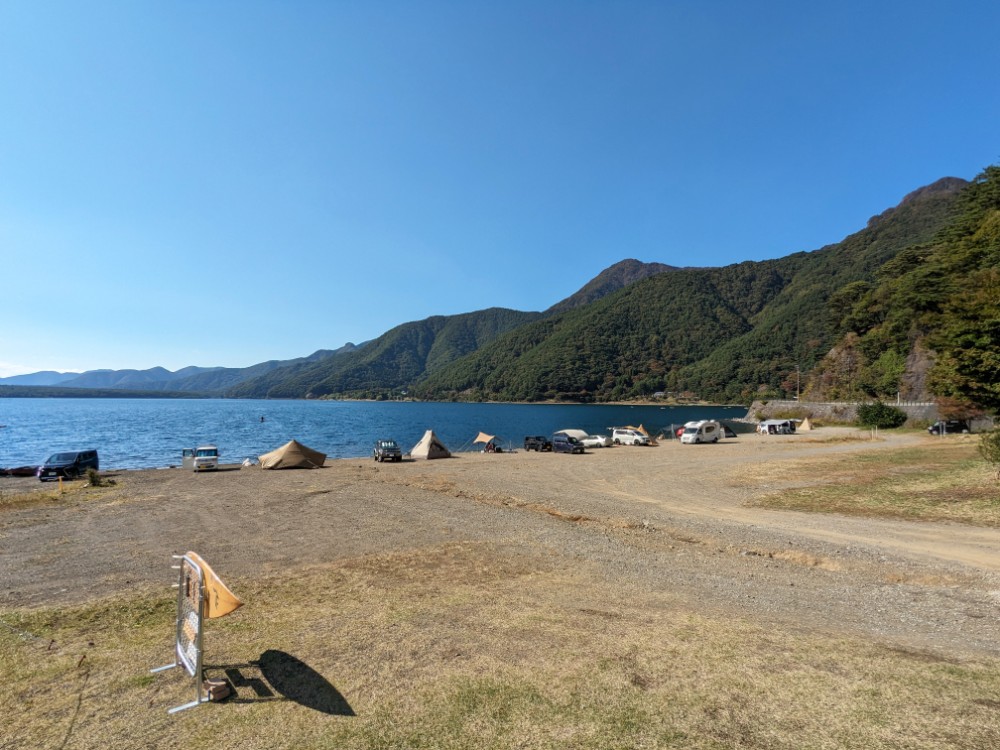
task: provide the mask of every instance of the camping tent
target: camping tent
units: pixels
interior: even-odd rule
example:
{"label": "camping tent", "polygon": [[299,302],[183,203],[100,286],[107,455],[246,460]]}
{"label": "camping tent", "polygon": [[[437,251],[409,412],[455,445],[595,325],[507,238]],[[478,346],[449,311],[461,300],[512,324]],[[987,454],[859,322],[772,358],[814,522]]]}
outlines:
{"label": "camping tent", "polygon": [[801,423],[798,429],[801,431],[810,431],[814,429],[811,421],[807,416]]}
{"label": "camping tent", "polygon": [[277,449],[259,457],[260,467],[264,469],[295,468],[321,468],[326,460],[326,454],[313,450],[293,439]]}
{"label": "camping tent", "polygon": [[473,444],[483,443],[487,444],[493,441],[496,436],[485,433],[480,431],[477,436],[473,441]]}
{"label": "camping tent", "polygon": [[433,459],[450,457],[451,453],[441,442],[437,437],[432,430],[427,430],[423,437],[410,452],[411,459]]}

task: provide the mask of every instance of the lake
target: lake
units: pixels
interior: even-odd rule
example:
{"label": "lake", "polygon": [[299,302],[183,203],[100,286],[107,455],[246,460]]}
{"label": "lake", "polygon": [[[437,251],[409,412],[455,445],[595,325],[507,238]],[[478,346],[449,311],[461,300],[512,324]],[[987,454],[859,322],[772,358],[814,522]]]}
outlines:
{"label": "lake", "polygon": [[591,433],[609,434],[611,426],[643,424],[652,436],[695,419],[733,420],[746,416],[746,406],[659,406],[397,402],[201,399],[76,399],[0,398],[0,468],[38,464],[57,451],[97,448],[103,469],[157,468],[180,464],[181,449],[207,443],[218,445],[223,463],[235,463],[270,451],[293,438],[334,458],[368,457],[375,439],[395,438],[407,453],[428,429],[432,429],[451,451],[473,450],[471,443],[480,430],[498,436],[498,445],[521,449],[525,435],[548,435],[560,429],[579,428]]}

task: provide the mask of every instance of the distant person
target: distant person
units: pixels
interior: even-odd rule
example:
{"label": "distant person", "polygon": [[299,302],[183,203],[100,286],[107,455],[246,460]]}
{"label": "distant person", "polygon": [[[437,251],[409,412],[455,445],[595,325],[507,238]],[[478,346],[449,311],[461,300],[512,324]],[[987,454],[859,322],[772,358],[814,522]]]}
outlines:
{"label": "distant person", "polygon": [[265,422],[265,418],[264,416],[260,416],[260,420],[258,420],[262,423]]}

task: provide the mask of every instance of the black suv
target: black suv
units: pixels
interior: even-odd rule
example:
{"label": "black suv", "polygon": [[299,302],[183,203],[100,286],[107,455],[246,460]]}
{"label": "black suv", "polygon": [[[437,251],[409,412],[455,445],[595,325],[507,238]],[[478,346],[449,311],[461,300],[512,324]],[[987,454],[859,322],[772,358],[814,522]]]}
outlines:
{"label": "black suv", "polygon": [[927,428],[928,432],[933,435],[945,434],[970,433],[970,426],[967,420],[939,420]]}
{"label": "black suv", "polygon": [[38,470],[37,475],[41,481],[49,481],[56,480],[61,477],[69,479],[78,478],[91,468],[95,470],[99,470],[99,458],[96,450],[62,452],[50,456]]}
{"label": "black suv", "polygon": [[524,449],[527,451],[535,450],[536,451],[550,451],[554,448],[552,442],[543,436],[526,436],[524,439]]}
{"label": "black suv", "polygon": [[401,450],[395,440],[376,440],[373,450],[373,457],[375,461],[381,462],[386,461],[400,462],[402,458]]}

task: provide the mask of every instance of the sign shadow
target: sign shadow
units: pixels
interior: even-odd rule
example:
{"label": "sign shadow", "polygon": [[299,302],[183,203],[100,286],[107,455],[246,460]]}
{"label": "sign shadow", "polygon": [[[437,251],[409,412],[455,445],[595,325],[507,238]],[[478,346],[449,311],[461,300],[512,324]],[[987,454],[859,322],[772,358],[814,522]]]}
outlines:
{"label": "sign shadow", "polygon": [[258,659],[240,664],[204,665],[205,678],[225,676],[233,690],[232,696],[225,702],[238,703],[251,703],[289,700],[313,710],[332,715],[349,716],[356,715],[346,698],[324,677],[299,659],[283,651],[270,649],[263,652]]}

